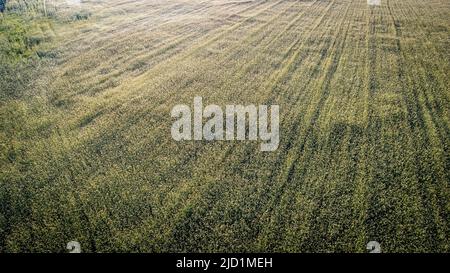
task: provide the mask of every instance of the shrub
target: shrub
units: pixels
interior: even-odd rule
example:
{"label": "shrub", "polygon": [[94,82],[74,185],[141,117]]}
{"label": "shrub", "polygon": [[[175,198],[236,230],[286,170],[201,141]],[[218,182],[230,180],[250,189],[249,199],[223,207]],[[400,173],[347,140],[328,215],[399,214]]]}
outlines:
{"label": "shrub", "polygon": [[91,16],[91,12],[82,10],[83,11],[79,11],[72,15],[72,19],[73,21],[86,20],[90,18]]}

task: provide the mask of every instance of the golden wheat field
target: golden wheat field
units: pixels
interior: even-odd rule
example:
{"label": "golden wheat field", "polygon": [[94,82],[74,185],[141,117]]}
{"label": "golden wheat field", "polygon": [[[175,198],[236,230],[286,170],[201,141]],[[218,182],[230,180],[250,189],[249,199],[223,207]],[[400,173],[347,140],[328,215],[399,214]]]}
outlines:
{"label": "golden wheat field", "polygon": [[[9,0],[0,20],[0,252],[66,252],[67,241],[78,241],[84,252],[365,252],[368,241],[379,241],[384,252],[450,252],[450,2],[446,0],[381,0],[379,5],[360,0],[58,0],[45,2]],[[202,97],[205,105],[280,105],[278,150],[263,153],[255,141],[173,141],[171,109],[178,104],[192,105],[194,97]]]}

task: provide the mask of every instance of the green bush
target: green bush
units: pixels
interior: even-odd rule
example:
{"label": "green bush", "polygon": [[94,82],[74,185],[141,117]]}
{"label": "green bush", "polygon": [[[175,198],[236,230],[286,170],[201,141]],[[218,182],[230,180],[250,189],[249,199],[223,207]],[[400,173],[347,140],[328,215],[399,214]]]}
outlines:
{"label": "green bush", "polygon": [[30,40],[30,37],[27,36],[28,32],[27,24],[18,16],[7,16],[0,21],[0,56],[4,59],[15,60],[22,57],[29,57],[32,53],[32,49],[33,45],[38,44],[38,41]]}
{"label": "green bush", "polygon": [[87,11],[80,11],[76,12],[73,16],[72,14],[72,19],[73,21],[86,20],[90,18],[91,16],[91,12]]}

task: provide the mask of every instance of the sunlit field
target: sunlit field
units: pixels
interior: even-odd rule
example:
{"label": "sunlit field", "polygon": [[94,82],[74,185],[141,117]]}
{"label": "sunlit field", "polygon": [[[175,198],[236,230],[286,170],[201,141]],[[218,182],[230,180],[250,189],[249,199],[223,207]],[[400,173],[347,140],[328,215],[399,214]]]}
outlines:
{"label": "sunlit field", "polygon": [[[450,252],[450,0],[382,0],[380,5],[369,5],[367,0],[146,0],[72,1],[9,0],[0,22],[0,252],[67,252],[66,245],[69,241],[79,241],[83,252],[367,252],[368,241],[380,242],[383,252]],[[192,105],[195,96],[203,97],[204,104],[280,105],[280,144],[275,152],[261,152],[258,143],[250,141],[176,141],[171,137],[171,109],[178,104]]]}

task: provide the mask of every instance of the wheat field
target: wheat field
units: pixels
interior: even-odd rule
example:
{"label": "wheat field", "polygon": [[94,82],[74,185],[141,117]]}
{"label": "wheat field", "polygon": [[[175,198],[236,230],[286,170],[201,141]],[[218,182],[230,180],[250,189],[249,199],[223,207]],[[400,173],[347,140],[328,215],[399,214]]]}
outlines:
{"label": "wheat field", "polygon": [[[369,5],[366,0],[135,0],[48,1],[47,5],[24,6],[20,1],[10,0],[0,20],[1,69],[0,74],[0,252],[66,252],[67,241],[79,241],[84,252],[365,252],[368,241],[379,241],[384,252],[450,252],[450,247],[450,103],[450,2],[446,0],[381,0],[381,5]],[[173,121],[169,113],[176,104],[191,104],[194,96],[202,96],[205,104],[276,104],[280,106],[280,146],[275,152],[260,152],[257,143],[249,141],[174,141],[169,133]],[[20,30],[21,23],[30,26]]]}

